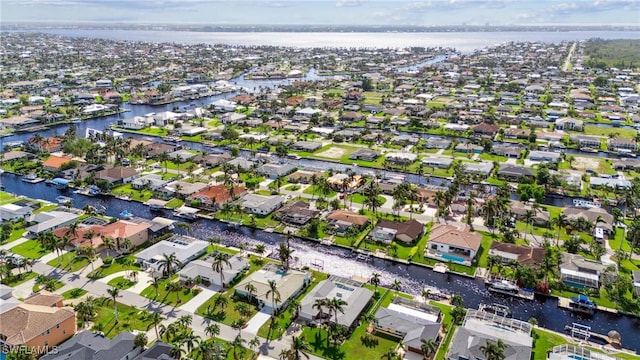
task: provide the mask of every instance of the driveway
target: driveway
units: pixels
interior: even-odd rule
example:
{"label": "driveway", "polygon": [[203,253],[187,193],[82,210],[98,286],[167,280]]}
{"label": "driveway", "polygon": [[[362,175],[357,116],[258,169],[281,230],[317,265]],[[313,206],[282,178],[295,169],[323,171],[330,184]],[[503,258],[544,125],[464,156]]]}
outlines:
{"label": "driveway", "polygon": [[182,309],[181,310],[190,312],[195,314],[196,310],[203,304],[217,293],[217,292],[205,287],[199,287],[202,291],[188,302],[178,308]]}
{"label": "driveway", "polygon": [[244,331],[250,333],[257,334],[259,329],[269,320],[270,316],[270,314],[260,311],[258,313],[247,322],[247,326],[244,329]]}

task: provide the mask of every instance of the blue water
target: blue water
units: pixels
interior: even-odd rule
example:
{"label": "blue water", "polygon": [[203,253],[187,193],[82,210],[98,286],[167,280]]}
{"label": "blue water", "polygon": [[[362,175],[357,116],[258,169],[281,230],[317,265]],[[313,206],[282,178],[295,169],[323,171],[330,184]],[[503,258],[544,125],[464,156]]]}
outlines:
{"label": "blue water", "polygon": [[584,289],[586,286],[582,284],[577,283],[570,281],[563,281],[566,285],[577,288],[582,289]]}
{"label": "blue water", "polygon": [[568,357],[576,360],[588,360],[588,358],[582,357],[577,355],[571,354],[572,355],[568,355]]}
{"label": "blue water", "polygon": [[452,255],[445,253],[444,252],[441,256],[442,258],[456,262],[461,263],[463,263],[465,260],[462,258]]}
{"label": "blue water", "polygon": [[6,358],[6,354],[0,352],[0,360],[5,360]]}

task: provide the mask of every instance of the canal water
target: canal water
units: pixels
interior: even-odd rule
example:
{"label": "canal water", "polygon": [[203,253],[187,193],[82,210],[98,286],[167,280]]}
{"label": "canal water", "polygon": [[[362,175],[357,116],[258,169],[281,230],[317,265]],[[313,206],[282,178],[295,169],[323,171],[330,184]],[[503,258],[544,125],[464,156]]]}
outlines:
{"label": "canal water", "polygon": [[[447,274],[436,273],[429,269],[415,265],[406,265],[375,258],[368,262],[354,259],[350,251],[340,248],[323,246],[312,242],[300,241],[292,241],[295,263],[334,274],[348,277],[353,275],[368,278],[375,272],[379,273],[383,284],[388,285],[398,278],[402,283],[402,290],[417,296],[426,285],[440,289],[446,293],[462,295],[466,307],[475,308],[481,303],[497,303],[509,306],[512,310],[514,317],[525,321],[532,317],[538,319],[540,326],[553,330],[562,332],[565,325],[577,322],[591,326],[593,331],[606,334],[609,330],[616,330],[622,334],[624,347],[640,352],[640,319],[634,317],[598,312],[591,318],[583,319],[557,307],[557,301],[550,298],[537,299],[532,302],[497,296],[488,292],[482,280]],[[175,219],[170,211],[165,211],[161,214],[151,213],[148,207],[138,202],[120,200],[112,197],[89,197],[74,193],[70,190],[61,191],[44,183],[32,184],[21,181],[20,176],[6,173],[1,176],[7,192],[55,202],[56,196],[63,195],[72,198],[74,207],[80,208],[88,204],[105,206],[107,215],[117,217],[122,211],[127,210],[135,216],[150,219],[156,216],[162,216]],[[219,237],[224,244],[236,246],[245,244],[250,247],[260,243],[266,244],[269,250],[274,250],[283,239],[280,235],[244,227],[229,228],[227,224],[214,220],[201,219],[190,223],[191,230],[177,230],[202,239]]]}

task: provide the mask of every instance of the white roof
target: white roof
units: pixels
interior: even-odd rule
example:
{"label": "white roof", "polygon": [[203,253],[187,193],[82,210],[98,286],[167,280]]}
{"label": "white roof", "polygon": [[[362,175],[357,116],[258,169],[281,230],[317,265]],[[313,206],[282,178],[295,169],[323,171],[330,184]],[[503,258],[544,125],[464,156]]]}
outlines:
{"label": "white roof", "polygon": [[433,314],[403,306],[399,304],[391,303],[387,308],[392,310],[412,316],[433,322],[438,322],[438,314]]}
{"label": "white roof", "polygon": [[579,277],[591,280],[598,281],[599,281],[599,276],[596,274],[592,274],[584,272],[577,271],[564,268],[561,268],[561,274],[564,274],[572,276]]}

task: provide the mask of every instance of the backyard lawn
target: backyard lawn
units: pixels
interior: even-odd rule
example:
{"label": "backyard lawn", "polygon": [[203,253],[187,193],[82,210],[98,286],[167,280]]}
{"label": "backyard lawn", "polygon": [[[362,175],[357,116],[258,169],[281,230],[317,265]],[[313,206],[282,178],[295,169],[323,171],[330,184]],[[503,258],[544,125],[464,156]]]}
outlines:
{"label": "backyard lawn", "polygon": [[36,240],[31,239],[10,249],[10,251],[27,258],[34,259],[38,259],[45,255],[51,252],[43,248],[40,242]]}

